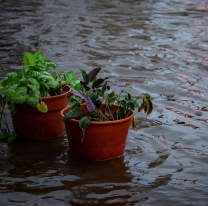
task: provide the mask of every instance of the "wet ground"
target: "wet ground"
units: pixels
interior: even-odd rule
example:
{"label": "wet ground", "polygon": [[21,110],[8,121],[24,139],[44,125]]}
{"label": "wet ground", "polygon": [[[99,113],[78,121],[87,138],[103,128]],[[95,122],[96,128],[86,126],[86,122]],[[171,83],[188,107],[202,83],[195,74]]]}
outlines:
{"label": "wet ground", "polygon": [[10,144],[0,142],[0,206],[24,206],[105,205],[124,205],[165,206],[169,205],[186,206],[206,206],[208,198],[208,70],[208,0],[163,0],[159,1],[149,0],[118,0],[114,1],[106,0],[70,0],[41,0],[26,1],[0,0],[0,62],[8,71],[21,69],[23,51],[34,52],[41,50],[47,58],[52,60],[58,64],[58,71],[65,71],[84,69],[88,71],[97,66],[103,66],[101,76],[109,76],[112,88],[117,91],[124,89],[128,91],[135,97],[142,92],[147,92],[152,95],[155,106],[154,111],[147,119],[143,113],[136,113],[135,119],[138,127],[137,131],[130,129],[124,156],[117,159],[98,163],[85,162],[75,159],[68,154],[69,149],[66,137],[39,142],[27,143],[17,141]]}

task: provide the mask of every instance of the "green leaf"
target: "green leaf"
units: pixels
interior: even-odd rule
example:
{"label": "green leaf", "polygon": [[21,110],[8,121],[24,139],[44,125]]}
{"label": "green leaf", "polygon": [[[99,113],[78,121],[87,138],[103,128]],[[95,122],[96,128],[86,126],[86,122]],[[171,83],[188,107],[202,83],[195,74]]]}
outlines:
{"label": "green leaf", "polygon": [[16,89],[15,94],[14,94],[12,99],[14,102],[14,103],[18,104],[22,104],[26,102],[30,96],[27,94],[27,88],[25,87],[20,87]]}
{"label": "green leaf", "polygon": [[18,104],[22,104],[26,102],[30,96],[29,95],[24,93],[20,91],[18,92],[16,92],[13,97],[12,100],[13,98],[14,103]]}
{"label": "green leaf", "polygon": [[28,98],[27,103],[31,106],[35,108],[37,108],[37,106],[39,102],[39,98],[37,97],[29,97],[29,100]]}
{"label": "green leaf", "polygon": [[93,81],[92,85],[92,89],[93,89],[101,85],[104,81],[104,79],[100,78],[95,81]]}
{"label": "green leaf", "polygon": [[24,52],[23,60],[26,67],[27,66],[34,66],[35,64],[35,59],[34,55],[30,54],[32,53]]}
{"label": "green leaf", "polygon": [[57,81],[53,80],[52,82],[52,80],[46,83],[50,88],[54,88],[54,89],[59,87],[60,85]]}
{"label": "green leaf", "polygon": [[44,79],[48,81],[55,81],[53,77],[50,75],[42,75],[41,73],[40,78]]}
{"label": "green leaf", "polygon": [[80,82],[79,83],[78,82],[74,88],[76,91],[82,91],[82,86]]}
{"label": "green leaf", "polygon": [[48,85],[42,81],[40,84],[45,88],[48,90],[50,89]]}
{"label": "green leaf", "polygon": [[117,100],[117,97],[112,97],[114,98],[109,99],[108,103],[111,103]]}
{"label": "green leaf", "polygon": [[38,90],[40,88],[40,86],[37,80],[33,78],[30,78],[28,79],[29,83],[30,83],[36,87],[37,87]]}
{"label": "green leaf", "polygon": [[13,116],[17,113],[18,109],[19,108],[16,108],[12,111],[11,116]]}
{"label": "green leaf", "polygon": [[102,97],[103,96],[107,88],[107,82],[105,82],[103,86],[101,92]]}
{"label": "green leaf", "polygon": [[34,97],[39,98],[40,96],[40,91],[39,90],[35,91],[30,90],[29,93],[30,97]]}
{"label": "green leaf", "polygon": [[0,95],[3,94],[4,90],[4,87],[2,86],[0,86]]}
{"label": "green leaf", "polygon": [[83,81],[80,82],[83,88],[87,91],[91,90],[90,89],[89,85],[88,87],[87,84],[87,83]]}
{"label": "green leaf", "polygon": [[16,138],[14,132],[9,133],[6,129],[2,129],[1,133],[2,131],[2,134],[0,134],[0,141],[4,142],[11,141],[12,141]]}
{"label": "green leaf", "polygon": [[12,140],[16,139],[14,132],[11,132],[9,136],[8,141],[14,141]]}
{"label": "green leaf", "polygon": [[15,108],[14,103],[15,102],[10,102],[10,104],[8,106],[9,111],[12,112],[13,112]]}
{"label": "green leaf", "polygon": [[144,93],[144,95],[148,101],[149,99],[150,101],[151,97],[148,93]]}
{"label": "green leaf", "polygon": [[0,141],[6,141],[8,139],[9,135],[9,134],[6,129],[3,129],[1,130],[2,134],[0,134]]}
{"label": "green leaf", "polygon": [[132,99],[130,101],[136,106],[134,107],[139,107],[139,105],[136,100]]}
{"label": "green leaf", "polygon": [[71,81],[75,80],[75,75],[73,71],[71,71],[69,72],[64,75],[64,79],[67,83],[68,85]]}
{"label": "green leaf", "polygon": [[29,81],[27,81],[23,78],[21,79],[20,79],[16,81],[13,81],[16,83],[20,86],[27,86],[28,82]]}
{"label": "green leaf", "polygon": [[121,109],[119,107],[118,110],[116,112],[116,116],[117,120],[120,119],[121,119]]}
{"label": "green leaf", "polygon": [[126,106],[126,101],[125,100],[121,100],[121,102],[120,102],[123,107],[125,108]]}
{"label": "green leaf", "polygon": [[88,116],[84,116],[80,121],[79,123],[79,127],[83,130],[85,131],[89,126],[90,126],[91,122]]}
{"label": "green leaf", "polygon": [[33,91],[38,91],[37,87],[36,87],[33,85],[28,85],[29,88]]}
{"label": "green leaf", "polygon": [[40,51],[36,52],[34,55],[35,59],[41,61],[39,62],[44,63],[44,54]]}
{"label": "green leaf", "polygon": [[131,96],[128,92],[125,96],[125,100],[131,100],[132,97]]}
{"label": "green leaf", "polygon": [[23,76],[22,71],[23,70],[19,70],[17,73],[17,76],[20,78]]}
{"label": "green leaf", "polygon": [[[47,75],[51,77],[52,76],[49,72],[45,71],[41,71],[41,74],[43,74]],[[55,72],[53,75],[57,74],[57,75],[59,74]]]}
{"label": "green leaf", "polygon": [[22,71],[25,77],[28,77],[29,73],[29,68],[27,67],[25,68],[23,68]]}
{"label": "green leaf", "polygon": [[85,70],[80,70],[82,74],[84,80],[87,85],[88,83],[88,76]]}
{"label": "green leaf", "polygon": [[94,81],[93,81],[92,85],[92,89],[93,89],[100,86],[107,78],[108,80],[108,77],[107,77],[104,79],[100,78]]}
{"label": "green leaf", "polygon": [[57,66],[57,65],[49,60],[45,60],[45,64],[47,65],[47,69],[48,68],[52,67],[54,70]]}
{"label": "green leaf", "polygon": [[16,84],[11,86],[7,89],[6,93],[6,97],[7,101],[11,101],[13,97],[13,96],[16,92],[16,88],[19,86]]}
{"label": "green leaf", "polygon": [[76,87],[76,85],[80,83],[80,80],[72,80],[68,83],[67,81],[67,85],[68,84],[74,88]]}
{"label": "green leaf", "polygon": [[[27,88],[25,87],[18,87],[16,90],[16,92],[21,92],[22,94],[26,94],[27,92]],[[14,86],[14,85],[13,84],[13,86]]]}
{"label": "green leaf", "polygon": [[67,118],[72,118],[72,117],[76,119],[79,119],[83,114],[80,108],[80,105],[79,104],[75,104],[69,111],[70,112],[66,113],[63,119],[64,122]]}
{"label": "green leaf", "polygon": [[16,72],[10,72],[12,73],[8,73],[6,74],[8,78],[14,77],[18,75],[17,74]]}
{"label": "green leaf", "polygon": [[128,93],[128,100],[131,100],[132,98],[130,93]]}
{"label": "green leaf", "polygon": [[46,113],[48,110],[48,108],[46,104],[42,101],[41,100],[41,105],[39,102],[37,105],[38,110],[41,112]]}
{"label": "green leaf", "polygon": [[92,102],[95,103],[96,99],[96,97],[93,93],[89,93],[88,95]]}
{"label": "green leaf", "polygon": [[1,85],[4,87],[8,85],[9,84],[9,80],[10,79],[6,78],[5,79],[1,81]]}
{"label": "green leaf", "polygon": [[126,91],[122,89],[121,92],[122,93],[128,93]]}
{"label": "green leaf", "polygon": [[135,108],[135,106],[132,102],[128,102],[127,105],[127,107],[131,109],[132,110],[136,109]]}

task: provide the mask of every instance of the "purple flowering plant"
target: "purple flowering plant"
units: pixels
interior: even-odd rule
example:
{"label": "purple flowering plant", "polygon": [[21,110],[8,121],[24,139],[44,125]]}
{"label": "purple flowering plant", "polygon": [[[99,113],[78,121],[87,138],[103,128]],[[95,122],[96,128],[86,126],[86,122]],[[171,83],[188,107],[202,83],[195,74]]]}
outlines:
{"label": "purple flowering plant", "polygon": [[[71,105],[73,105],[69,112],[64,115],[63,122],[68,118],[73,118],[79,120],[79,125],[82,130],[83,134],[83,139],[85,131],[90,125],[91,121],[112,121],[122,119],[128,117],[135,108],[138,108],[138,112],[144,110],[146,115],[148,115],[152,113],[154,106],[150,96],[148,93],[142,94],[134,100],[131,95],[131,94],[122,89],[118,96],[113,90],[112,92],[108,83],[108,77],[104,78],[97,78],[98,74],[102,68],[100,67],[92,70],[88,73],[84,70],[80,70],[83,78],[83,81],[76,85],[75,89],[72,89],[71,96],[71,100],[67,102]],[[116,110],[111,106],[116,103],[118,106]],[[136,126],[132,120],[133,129],[136,129]],[[102,104],[106,105],[103,110]],[[82,105],[84,103],[85,107]]]}

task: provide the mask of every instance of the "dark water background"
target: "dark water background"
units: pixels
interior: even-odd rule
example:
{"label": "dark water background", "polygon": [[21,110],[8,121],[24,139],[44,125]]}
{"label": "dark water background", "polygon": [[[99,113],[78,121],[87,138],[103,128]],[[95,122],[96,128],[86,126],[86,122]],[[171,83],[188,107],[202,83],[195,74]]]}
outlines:
{"label": "dark water background", "polygon": [[9,71],[21,69],[23,51],[34,52],[41,50],[47,58],[52,60],[58,64],[58,71],[65,71],[84,69],[88,71],[97,66],[103,66],[101,76],[109,76],[112,88],[117,91],[124,89],[128,91],[135,97],[142,92],[147,92],[152,95],[155,106],[154,112],[146,118],[144,114],[136,114],[135,119],[139,130],[135,131],[130,129],[124,156],[111,161],[96,163],[84,162],[73,158],[68,155],[68,143],[66,137],[45,141],[29,143],[17,142],[9,144],[0,143],[0,206],[35,206],[94,205],[124,205],[165,206],[169,205],[186,206],[208,206],[208,200],[208,86],[208,0],[117,0],[113,1],[107,0],[34,0],[28,1],[0,0],[0,63]]}

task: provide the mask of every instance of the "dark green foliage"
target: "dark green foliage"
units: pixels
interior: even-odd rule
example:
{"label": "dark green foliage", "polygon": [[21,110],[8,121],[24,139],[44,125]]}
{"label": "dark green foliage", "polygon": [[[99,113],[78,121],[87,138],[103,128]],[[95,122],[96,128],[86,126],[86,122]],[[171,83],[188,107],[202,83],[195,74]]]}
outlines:
{"label": "dark green foliage", "polygon": [[75,104],[64,117],[63,120],[64,121],[68,118],[73,118],[78,119],[82,117],[83,115],[83,113],[82,112],[79,104]]}
{"label": "dark green foliage", "polygon": [[0,142],[8,142],[12,141],[16,138],[13,131],[12,133],[11,131],[11,133],[6,130],[8,129],[1,129],[2,134],[0,134]]}
{"label": "dark green foliage", "polygon": [[[109,121],[122,119],[128,117],[131,113],[136,107],[140,110],[144,109],[147,115],[151,113],[153,109],[153,105],[150,99],[150,95],[146,93],[141,95],[137,98],[133,99],[130,93],[126,92],[125,90],[121,90],[120,94],[118,95],[113,91],[112,91],[106,95],[105,94],[107,90],[110,90],[110,86],[109,86],[107,81],[108,77],[104,78],[98,78],[97,80],[97,75],[101,69],[100,67],[94,69],[87,74],[87,72],[81,69],[82,76],[84,80],[80,82],[81,87],[78,91],[73,90],[71,100],[69,103],[74,105],[70,111],[64,116],[64,122],[68,118],[72,118],[79,119],[80,123],[79,125],[82,130],[82,142],[84,138],[85,131],[89,126],[91,121]],[[112,106],[114,103],[118,105],[116,112]],[[82,102],[86,105],[87,111],[81,107]],[[104,112],[101,106],[105,102],[105,107]],[[132,125],[135,130],[136,126],[132,120]]]}
{"label": "dark green foliage", "polygon": [[81,119],[80,120],[79,125],[81,129],[85,131],[90,125],[91,122],[88,116],[86,116]]}
{"label": "dark green foliage", "polygon": [[[32,53],[25,52],[23,57],[24,67],[17,72],[11,72],[6,74],[7,77],[0,82],[0,125],[1,133],[0,140],[5,139],[12,140],[14,135],[10,132],[6,121],[5,112],[5,106],[8,102],[8,108],[11,113],[11,116],[14,116],[18,110],[18,105],[26,103],[44,113],[48,111],[47,105],[41,101],[41,97],[47,97],[57,95],[63,93],[62,87],[66,84],[68,84],[73,87],[79,88],[80,81],[75,80],[75,75],[73,71],[69,72],[65,74],[54,72],[54,68],[55,69],[57,65],[49,60],[45,60],[43,53],[40,50],[33,55]],[[52,68],[53,74],[49,73],[50,68]],[[6,127],[6,129],[3,128],[3,123]],[[0,73],[2,70],[0,68]]]}

